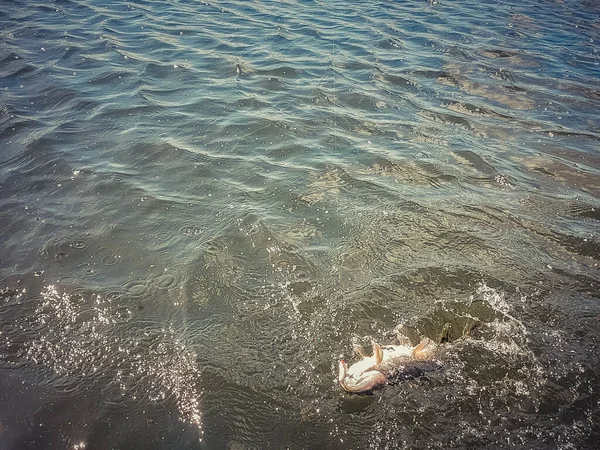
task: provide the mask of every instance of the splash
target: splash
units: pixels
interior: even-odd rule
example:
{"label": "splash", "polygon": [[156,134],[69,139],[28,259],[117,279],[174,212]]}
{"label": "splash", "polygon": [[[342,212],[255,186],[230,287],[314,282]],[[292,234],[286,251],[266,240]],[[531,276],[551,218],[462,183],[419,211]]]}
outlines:
{"label": "splash", "polygon": [[[501,440],[505,431],[505,424],[523,417],[528,419],[539,412],[548,379],[547,372],[532,350],[531,335],[525,325],[518,317],[507,294],[482,282],[477,288],[463,309],[454,308],[454,304],[441,303],[441,307],[448,312],[459,314],[460,318],[467,317],[481,323],[472,334],[449,344],[444,370],[433,374],[424,380],[399,384],[378,394],[385,399],[385,409],[377,408],[378,422],[370,430],[369,436],[370,448],[428,448],[434,443],[441,448],[460,448],[470,442],[484,442],[488,439]],[[512,433],[527,442],[530,438],[526,429],[516,428]],[[452,426],[453,432],[443,436],[437,431]],[[470,307],[484,302],[485,307]],[[439,407],[444,411],[443,415],[438,414]],[[540,426],[535,432],[544,431]],[[456,417],[460,418],[457,426]]]}

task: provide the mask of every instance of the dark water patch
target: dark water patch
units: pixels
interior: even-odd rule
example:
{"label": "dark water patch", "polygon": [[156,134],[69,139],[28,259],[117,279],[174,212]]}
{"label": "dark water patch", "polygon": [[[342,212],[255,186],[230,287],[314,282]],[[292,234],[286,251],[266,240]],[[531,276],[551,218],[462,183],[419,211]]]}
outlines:
{"label": "dark water patch", "polygon": [[437,122],[455,127],[460,131],[457,132],[471,132],[472,126],[468,119],[451,114],[431,111],[422,111],[421,114],[428,119],[434,122]]}
{"label": "dark water patch", "polygon": [[495,111],[478,106],[473,104],[453,101],[449,99],[446,107],[451,110],[460,113],[466,114],[470,116],[481,117],[495,117],[510,120],[510,117],[497,113]]}
{"label": "dark water patch", "polygon": [[467,61],[474,60],[470,53],[460,46],[457,46],[447,41],[441,41],[439,42],[433,42],[429,44],[434,48],[434,52],[440,53],[447,54],[455,58],[460,60]]}
{"label": "dark water patch", "polygon": [[512,190],[516,189],[515,184],[506,176],[498,171],[490,164],[485,161],[478,155],[468,150],[456,152],[455,153],[460,159],[464,159],[470,165],[474,168],[477,173],[475,176],[471,175],[467,176],[470,182],[474,182],[492,187]]}
{"label": "dark water patch", "polygon": [[37,72],[40,70],[34,65],[27,62],[22,58],[14,53],[10,53],[4,57],[0,63],[2,67],[0,70],[0,78],[5,79],[5,81],[14,81],[33,72]]}
{"label": "dark water patch", "polygon": [[338,94],[337,100],[339,103],[339,105],[353,110],[359,110],[372,111],[377,108],[377,97],[373,94],[365,92],[355,91],[351,92]]}
{"label": "dark water patch", "polygon": [[273,148],[269,148],[265,156],[273,160],[277,161],[288,162],[292,162],[295,160],[301,161],[307,154],[311,153],[312,150],[313,149],[305,145],[283,145]]}
{"label": "dark water patch", "polygon": [[574,103],[582,101],[581,96],[585,99],[588,100],[596,101],[600,100],[600,90],[598,84],[594,83],[590,84],[584,84],[577,80],[569,80],[567,81],[561,81],[558,85],[559,89],[563,91],[572,95],[570,100]]}
{"label": "dark water patch", "polygon": [[7,117],[5,122],[0,125],[0,139],[4,140],[8,146],[7,150],[2,156],[3,160],[0,162],[7,162],[12,160],[20,150],[19,146],[30,141],[35,140],[35,138],[40,132],[39,130],[43,128],[43,122],[28,119],[19,115],[13,115]]}
{"label": "dark water patch", "polygon": [[[551,146],[546,152],[572,163],[572,167],[583,167],[587,169],[597,170],[600,169],[600,157],[593,152],[585,151],[579,151],[569,147],[555,146]],[[587,139],[578,140],[577,138],[576,142],[581,143],[582,148],[588,141]]]}
{"label": "dark water patch", "polygon": [[443,251],[450,251],[463,252],[467,249],[473,253],[489,251],[491,248],[487,243],[487,237],[473,235],[462,231],[458,232],[449,232],[438,235],[439,241],[436,245]]}
{"label": "dark water patch", "polygon": [[570,130],[558,129],[560,130],[553,129],[549,130],[547,129],[543,129],[539,131],[541,134],[546,135],[552,138],[556,136],[558,139],[563,138],[574,138],[575,140],[579,140],[586,141],[590,140],[596,143],[600,138],[596,133],[585,133],[575,132]]}
{"label": "dark water patch", "polygon": [[519,86],[520,79],[518,74],[512,70],[501,67],[497,67],[489,65],[484,65],[481,70],[486,73],[492,78],[506,82],[510,82],[510,84],[503,84],[503,87],[508,90],[514,92],[518,92],[527,93],[527,89]]}
{"label": "dark water patch", "polygon": [[[63,52],[59,59],[61,61],[66,62],[70,62],[75,63],[71,66],[68,68],[74,68],[89,69],[89,62],[81,59],[81,54],[84,49],[83,47],[79,47],[71,43],[67,47],[63,49]],[[55,64],[55,67],[60,69],[62,67],[57,67]]]}
{"label": "dark water patch", "polygon": [[[193,263],[193,283],[190,288],[198,299],[214,297],[223,291],[225,301],[240,308],[245,295],[258,299],[257,295],[274,295],[277,285],[283,283],[282,278],[291,279],[311,271],[311,266],[302,256],[298,248],[274,235],[256,216],[250,215],[236,219],[231,225],[231,228],[224,228],[222,232],[224,237],[218,237],[202,245],[204,257],[198,262]],[[242,286],[241,292],[234,288],[237,284]],[[246,283],[240,284],[243,279]]]}
{"label": "dark water patch", "polygon": [[457,85],[458,83],[450,73],[446,71],[438,70],[415,69],[406,70],[407,73],[421,78],[436,80],[442,84]]}
{"label": "dark water patch", "polygon": [[412,91],[415,92],[419,90],[416,87],[416,83],[406,78],[399,76],[389,74],[385,74],[381,76],[384,80],[396,86],[404,88],[408,91]]}
{"label": "dark water patch", "polygon": [[454,153],[467,161],[476,169],[486,175],[496,176],[499,172],[491,165],[485,161],[478,155],[468,150],[454,152]]}
{"label": "dark water patch", "polygon": [[471,205],[466,204],[461,206],[460,210],[456,211],[446,211],[447,214],[452,215],[460,215],[462,220],[466,219],[475,221],[477,223],[482,226],[490,225],[497,226],[500,224],[511,224],[511,216],[506,214],[507,212],[490,205],[483,204]]}
{"label": "dark water patch", "polygon": [[266,90],[268,92],[274,92],[287,90],[284,83],[279,80],[279,79],[271,77],[269,77],[261,83],[262,88]]}
{"label": "dark water patch", "polygon": [[398,49],[403,49],[404,45],[402,41],[398,39],[385,39],[377,43],[377,47],[384,49],[391,49],[393,50]]}
{"label": "dark water patch", "polygon": [[[523,88],[517,87],[516,90],[511,85],[494,85],[492,88],[490,81],[484,78],[480,78],[479,74],[474,72],[474,68],[452,63],[447,66],[448,71],[456,82],[460,90],[470,95],[476,96],[513,110],[528,110],[533,108],[534,102]],[[442,84],[446,83],[446,78],[438,79]]]}
{"label": "dark water patch", "polygon": [[566,235],[567,234],[559,234],[555,236],[556,240],[570,251],[582,256],[587,256],[597,260],[600,254],[600,243],[591,237],[589,238]]}
{"label": "dark water patch", "polygon": [[422,185],[434,187],[442,187],[448,183],[452,183],[457,179],[453,175],[445,173],[443,168],[432,162],[420,160],[400,160],[395,162],[382,158],[377,158],[370,166],[366,172],[393,178],[395,183],[401,183],[416,186]]}
{"label": "dark water patch", "polygon": [[483,57],[484,56],[491,58],[512,58],[518,55],[518,53],[514,51],[503,49],[499,49],[498,48],[494,49],[482,50]]}
{"label": "dark water patch", "polygon": [[86,248],[88,245],[86,238],[74,239],[66,238],[68,239],[56,239],[46,243],[40,252],[47,257],[57,260],[61,260],[73,255]]}
{"label": "dark water patch", "polygon": [[[597,183],[598,179],[597,170],[590,165],[595,164],[594,156],[586,152],[579,152],[575,153],[570,150],[564,149],[555,149],[548,152],[553,153],[559,158],[546,155],[534,156],[523,158],[517,156],[514,160],[523,165],[526,170],[533,170],[553,180],[559,185],[564,186],[572,191],[592,195],[594,199],[598,194]],[[574,158],[578,162],[571,162]]]}
{"label": "dark water patch", "polygon": [[600,221],[600,209],[596,207],[590,205],[580,204],[573,204],[569,206],[569,213],[575,217],[580,218],[586,218],[591,219],[596,221]]}

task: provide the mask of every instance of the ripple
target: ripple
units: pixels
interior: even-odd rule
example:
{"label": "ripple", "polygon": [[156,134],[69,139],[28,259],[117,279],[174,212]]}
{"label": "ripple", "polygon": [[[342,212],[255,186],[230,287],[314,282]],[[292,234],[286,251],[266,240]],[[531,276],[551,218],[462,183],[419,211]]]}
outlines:
{"label": "ripple", "polygon": [[88,243],[86,241],[82,240],[73,240],[70,245],[74,248],[78,249],[79,250],[84,249],[88,247]]}
{"label": "ripple", "polygon": [[84,250],[89,246],[87,242],[83,240],[72,240],[67,237],[57,237],[52,238],[47,242],[44,245],[40,253],[54,259],[59,262],[65,260],[71,256],[80,257],[84,254],[78,252]]}
{"label": "ripple", "polygon": [[95,263],[85,263],[78,266],[79,271],[83,274],[84,277],[89,278],[95,277],[99,275],[99,272],[96,267],[97,267]]}
{"label": "ripple", "polygon": [[115,253],[113,249],[105,247],[101,247],[96,249],[94,253],[94,257],[99,260],[100,260],[103,265],[107,266],[111,266],[116,264],[118,260],[118,256]]}
{"label": "ripple", "polygon": [[129,296],[133,298],[137,298],[148,297],[150,289],[147,282],[140,281],[135,281],[125,284],[124,288]]}
{"label": "ripple", "polygon": [[160,289],[167,289],[171,287],[175,284],[177,280],[175,276],[170,274],[166,274],[162,276],[161,276],[154,280],[154,284]]}

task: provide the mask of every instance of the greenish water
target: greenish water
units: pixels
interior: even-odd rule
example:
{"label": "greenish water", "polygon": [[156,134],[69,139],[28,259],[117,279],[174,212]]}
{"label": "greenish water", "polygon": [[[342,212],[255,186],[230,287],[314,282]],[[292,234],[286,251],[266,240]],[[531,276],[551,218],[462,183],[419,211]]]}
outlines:
{"label": "greenish water", "polygon": [[[599,437],[599,330],[600,58],[598,51],[600,10],[595,1],[397,1],[393,2],[283,1],[134,1],[60,0],[0,2],[0,447],[13,449],[252,448],[594,448]],[[418,379],[392,384],[365,396],[346,395],[336,383],[338,357],[352,360],[353,343],[393,342],[393,327],[404,321],[434,339],[448,322],[458,329],[473,318],[483,323],[469,338],[453,342],[443,369]]]}

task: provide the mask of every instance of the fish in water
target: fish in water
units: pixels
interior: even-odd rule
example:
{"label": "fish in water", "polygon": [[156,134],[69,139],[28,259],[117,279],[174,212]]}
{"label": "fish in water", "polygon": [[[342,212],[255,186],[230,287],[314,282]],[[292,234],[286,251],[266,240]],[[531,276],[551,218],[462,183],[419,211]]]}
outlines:
{"label": "fish in water", "polygon": [[391,381],[413,378],[420,376],[426,372],[441,368],[442,364],[438,359],[444,351],[444,345],[440,345],[428,338],[421,339],[418,345],[414,346],[410,343],[415,340],[416,333],[404,325],[400,325],[396,330],[400,343],[393,345],[380,345],[373,342],[373,356],[367,356],[361,346],[355,349],[363,359],[349,366],[343,359],[339,360],[339,372],[338,381],[342,388],[348,392],[355,393],[364,393],[381,386]]}

